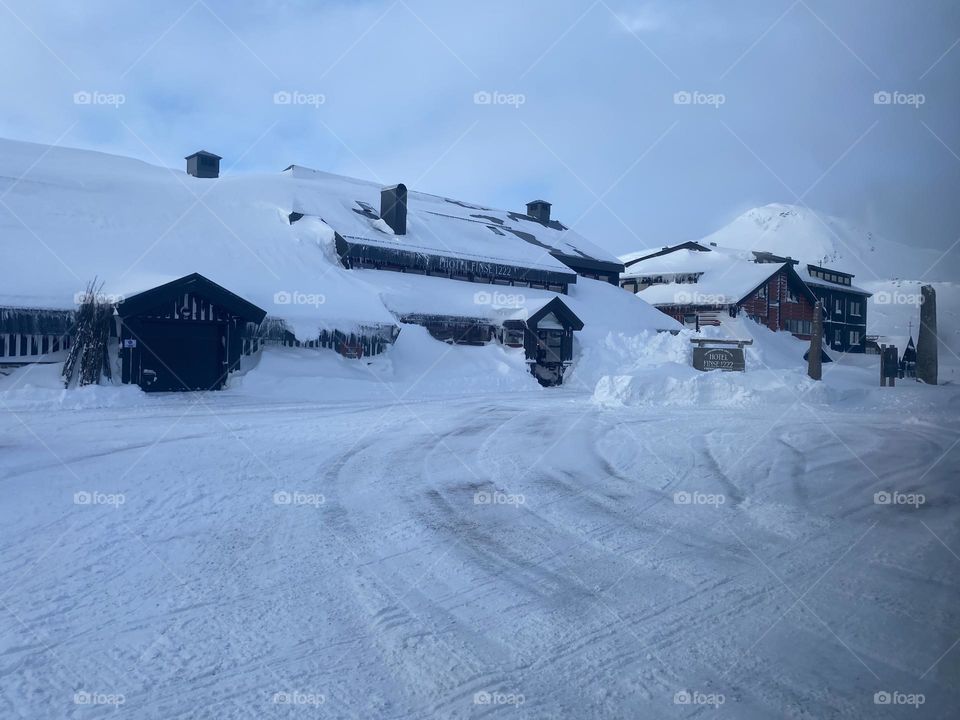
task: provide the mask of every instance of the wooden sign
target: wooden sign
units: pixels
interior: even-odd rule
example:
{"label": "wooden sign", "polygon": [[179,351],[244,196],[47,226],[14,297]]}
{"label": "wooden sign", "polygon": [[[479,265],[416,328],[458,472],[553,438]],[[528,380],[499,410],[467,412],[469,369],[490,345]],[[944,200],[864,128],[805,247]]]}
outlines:
{"label": "wooden sign", "polygon": [[693,352],[693,365],[695,369],[703,371],[716,370],[745,372],[745,357],[743,348],[728,348],[694,347]]}

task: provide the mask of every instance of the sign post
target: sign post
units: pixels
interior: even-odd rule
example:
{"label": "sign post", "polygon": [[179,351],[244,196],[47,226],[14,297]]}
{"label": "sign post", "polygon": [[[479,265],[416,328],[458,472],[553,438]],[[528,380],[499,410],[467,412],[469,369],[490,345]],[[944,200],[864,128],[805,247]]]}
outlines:
{"label": "sign post", "polygon": [[702,371],[716,370],[745,372],[745,360],[744,347],[752,344],[752,340],[695,339],[690,342],[696,345],[693,351],[693,368]]}

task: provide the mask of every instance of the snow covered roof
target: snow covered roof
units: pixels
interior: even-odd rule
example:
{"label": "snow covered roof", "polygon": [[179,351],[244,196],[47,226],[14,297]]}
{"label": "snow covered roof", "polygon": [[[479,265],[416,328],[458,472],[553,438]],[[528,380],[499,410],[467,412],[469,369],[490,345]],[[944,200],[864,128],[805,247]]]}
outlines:
{"label": "snow covered roof", "polygon": [[[634,263],[622,277],[645,277],[662,280],[639,291],[638,296],[653,305],[727,305],[737,303],[787,264],[756,263],[750,251],[713,247],[706,251],[682,248]],[[696,282],[691,282],[692,277],[696,277]]]}
{"label": "snow covered roof", "polygon": [[[807,285],[827,288],[869,296],[873,293],[852,284],[848,285],[842,283],[834,282],[828,280],[820,277],[816,277],[812,275],[807,264],[800,264],[796,269],[800,276]],[[840,275],[848,276],[852,278],[852,274],[839,272]],[[838,272],[825,268],[823,269],[827,272]]]}
{"label": "snow covered roof", "polygon": [[558,255],[589,263],[621,265],[615,256],[591,243],[577,233],[554,221],[544,224],[522,213],[494,209],[425,193],[410,191],[407,196],[407,233],[399,237],[375,217],[379,214],[381,185],[373,182],[355,179],[293,165],[283,172],[297,181],[293,210],[304,214],[322,217],[345,238],[390,248],[395,247],[416,251],[552,270],[572,274],[569,267],[553,256]]}
{"label": "snow covered roof", "polygon": [[[0,307],[74,309],[76,296],[95,278],[103,284],[102,292],[121,299],[196,272],[281,319],[303,340],[322,330],[397,323],[393,309],[402,305],[402,286],[415,295],[420,291],[412,275],[380,271],[363,272],[342,268],[335,250],[335,235],[360,237],[387,247],[398,245],[417,251],[461,254],[524,267],[549,268],[581,283],[603,284],[578,277],[551,252],[615,263],[617,259],[555,223],[544,225],[522,214],[500,211],[416,192],[409,192],[408,235],[394,236],[367,212],[361,202],[379,212],[380,186],[375,183],[294,167],[284,172],[226,176],[215,180],[194,178],[182,172],[104,153],[0,140],[0,250],[5,272],[0,288]],[[642,319],[643,329],[674,327],[668,317],[655,318],[626,293],[610,285],[618,296],[605,296],[617,311],[592,315],[606,325],[606,317]],[[458,303],[484,288],[512,289],[441,279],[443,286],[462,286],[463,290],[439,292],[427,301],[437,313],[446,302]],[[572,296],[597,294],[594,290],[571,292]],[[291,225],[291,211],[305,214]]]}

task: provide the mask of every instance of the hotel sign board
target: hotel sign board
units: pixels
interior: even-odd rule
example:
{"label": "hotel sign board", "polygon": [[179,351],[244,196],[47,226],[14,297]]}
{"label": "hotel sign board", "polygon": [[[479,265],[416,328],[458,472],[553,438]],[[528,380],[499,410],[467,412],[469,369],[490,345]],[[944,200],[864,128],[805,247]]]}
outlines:
{"label": "hotel sign board", "polygon": [[716,370],[745,372],[745,358],[744,351],[741,347],[733,348],[703,347],[694,347],[693,352],[693,365],[695,369],[702,371]]}

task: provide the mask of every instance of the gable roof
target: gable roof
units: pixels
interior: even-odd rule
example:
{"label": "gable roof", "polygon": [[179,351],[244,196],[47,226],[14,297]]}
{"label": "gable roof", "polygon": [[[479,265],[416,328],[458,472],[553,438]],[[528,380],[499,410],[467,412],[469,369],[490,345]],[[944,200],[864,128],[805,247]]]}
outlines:
{"label": "gable roof", "polygon": [[831,268],[822,268],[816,265],[810,264],[806,264],[798,269],[798,272],[803,281],[808,285],[821,287],[861,295],[868,297],[873,296],[870,292],[853,284],[847,285],[840,283],[835,283],[812,275],[812,270],[818,269],[852,279],[855,275],[835,270]]}
{"label": "gable roof", "polygon": [[247,322],[258,324],[266,317],[266,311],[240,297],[198,273],[191,273],[189,275],[128,297],[117,306],[117,313],[123,318],[140,314],[166,302],[174,301],[185,294],[192,292],[206,298]]}
{"label": "gable roof", "polygon": [[528,326],[535,328],[539,322],[552,313],[564,325],[576,331],[582,330],[584,323],[563,301],[558,295],[545,303],[537,310],[528,316],[527,321]]}
{"label": "gable roof", "polygon": [[296,181],[297,190],[292,208],[295,212],[322,218],[349,243],[449,257],[465,257],[516,266],[569,274],[571,283],[577,280],[564,260],[584,266],[613,273],[619,273],[623,266],[616,257],[555,220],[543,223],[524,213],[497,209],[412,190],[407,192],[407,233],[401,236],[394,235],[379,222],[381,184],[332,174],[292,164],[283,174]]}
{"label": "gable roof", "polygon": [[199,150],[185,157],[184,159],[190,159],[194,157],[200,156],[211,157],[217,160],[222,160],[222,157],[213,153],[203,150]]}
{"label": "gable roof", "polygon": [[630,253],[620,256],[620,259],[626,268],[648,259],[669,254],[681,249],[701,251],[706,252],[712,249],[695,241],[689,241],[672,246],[665,246],[660,251],[643,250]]}
{"label": "gable roof", "polygon": [[648,277],[668,279],[672,276],[680,276],[683,281],[697,275],[697,282],[661,282],[649,285],[637,293],[639,297],[654,305],[691,306],[702,305],[730,305],[739,303],[781,270],[785,270],[801,293],[815,302],[816,298],[803,281],[790,261],[784,263],[756,262],[752,252],[711,246],[707,247],[694,243],[694,247],[676,246],[654,254],[648,258],[634,263],[624,277]]}

